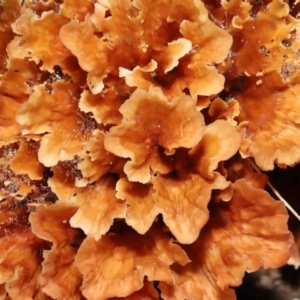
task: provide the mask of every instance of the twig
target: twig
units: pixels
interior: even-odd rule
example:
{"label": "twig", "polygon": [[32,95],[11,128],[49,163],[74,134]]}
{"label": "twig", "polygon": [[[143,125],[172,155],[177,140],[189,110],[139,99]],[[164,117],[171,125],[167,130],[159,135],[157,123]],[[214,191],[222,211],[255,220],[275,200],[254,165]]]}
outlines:
{"label": "twig", "polygon": [[[272,191],[278,198],[279,200],[283,202],[289,211],[300,221],[300,217],[299,215],[290,205],[280,194],[272,184],[268,181],[267,184]],[[247,158],[247,160],[253,169],[257,172],[261,174],[262,174],[262,172],[250,158]]]}

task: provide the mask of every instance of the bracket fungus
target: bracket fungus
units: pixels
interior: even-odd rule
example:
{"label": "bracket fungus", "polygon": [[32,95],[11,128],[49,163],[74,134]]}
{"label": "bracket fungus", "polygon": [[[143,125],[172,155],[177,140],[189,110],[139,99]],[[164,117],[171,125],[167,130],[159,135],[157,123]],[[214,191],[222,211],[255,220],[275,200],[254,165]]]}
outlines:
{"label": "bracket fungus", "polygon": [[260,268],[275,268],[287,264],[293,237],[287,226],[288,213],[283,203],[274,199],[265,189],[267,175],[256,173],[246,161],[251,157],[262,170],[295,165],[300,162],[300,72],[300,21],[290,13],[289,5],[281,0],[263,1],[261,5],[249,0],[208,1],[194,0],[63,0],[1,0],[0,8],[0,299],[27,300],[169,299],[236,300],[233,287],[240,285],[245,272],[252,272]]}

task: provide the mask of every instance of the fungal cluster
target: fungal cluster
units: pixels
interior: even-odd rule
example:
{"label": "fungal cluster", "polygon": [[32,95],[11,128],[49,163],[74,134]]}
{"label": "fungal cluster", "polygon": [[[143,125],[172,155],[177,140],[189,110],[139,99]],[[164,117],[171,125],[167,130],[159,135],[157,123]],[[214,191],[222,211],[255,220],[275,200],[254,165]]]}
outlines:
{"label": "fungal cluster", "polygon": [[265,189],[268,177],[254,171],[248,160],[254,161],[262,171],[272,170],[276,165],[282,168],[296,165],[300,160],[300,22],[297,18],[297,3],[286,3],[281,0],[266,1],[224,0],[83,0],[1,0],[0,8],[0,300],[45,300],[166,299],[235,300],[236,296],[232,288],[241,284],[244,274],[258,269],[280,267],[289,260],[293,236],[287,227],[288,213],[283,203],[274,199]]}

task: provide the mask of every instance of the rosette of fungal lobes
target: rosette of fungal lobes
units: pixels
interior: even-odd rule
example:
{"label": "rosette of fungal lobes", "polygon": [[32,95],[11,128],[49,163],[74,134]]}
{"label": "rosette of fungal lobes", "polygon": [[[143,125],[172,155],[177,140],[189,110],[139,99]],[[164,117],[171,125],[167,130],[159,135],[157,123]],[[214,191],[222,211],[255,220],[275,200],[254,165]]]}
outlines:
{"label": "rosette of fungal lobes", "polygon": [[283,202],[275,200],[264,188],[268,181],[267,175],[254,171],[253,164],[262,171],[293,166],[300,161],[300,23],[297,13],[300,7],[277,0],[270,1],[220,0],[87,0],[83,1],[67,0],[1,0],[0,6],[0,299],[22,300],[26,299],[95,300],[109,299],[236,300],[233,288],[240,285],[245,273],[264,268],[276,268],[288,263],[293,237],[287,227],[288,213]]}

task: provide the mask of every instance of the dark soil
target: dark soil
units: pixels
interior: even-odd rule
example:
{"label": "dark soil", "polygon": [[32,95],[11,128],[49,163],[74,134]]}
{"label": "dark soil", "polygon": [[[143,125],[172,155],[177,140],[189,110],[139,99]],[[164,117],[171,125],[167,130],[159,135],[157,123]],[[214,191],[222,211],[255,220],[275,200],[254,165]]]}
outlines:
{"label": "dark soil", "polygon": [[256,272],[250,274],[246,274],[242,285],[236,289],[237,299],[240,300],[300,300],[300,269],[296,270],[293,266],[284,266],[283,268],[277,269],[264,270],[262,269]]}

